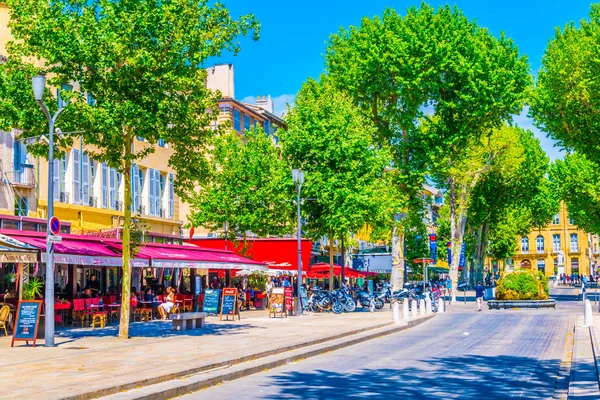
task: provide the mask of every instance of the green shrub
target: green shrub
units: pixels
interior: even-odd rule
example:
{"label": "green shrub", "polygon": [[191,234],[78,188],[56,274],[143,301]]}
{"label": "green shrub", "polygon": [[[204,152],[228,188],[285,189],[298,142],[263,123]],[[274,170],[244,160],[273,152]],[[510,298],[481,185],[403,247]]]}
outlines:
{"label": "green shrub", "polygon": [[497,299],[502,300],[543,300],[548,299],[549,290],[547,281],[545,276],[540,272],[527,269],[521,269],[508,274],[501,278],[497,285],[496,292]]}

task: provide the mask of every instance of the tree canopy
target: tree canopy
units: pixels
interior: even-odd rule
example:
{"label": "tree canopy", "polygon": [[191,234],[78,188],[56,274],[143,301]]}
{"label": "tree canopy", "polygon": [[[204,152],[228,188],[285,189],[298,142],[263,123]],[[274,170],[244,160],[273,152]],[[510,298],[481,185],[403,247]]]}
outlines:
{"label": "tree canopy", "polygon": [[597,111],[600,107],[600,66],[597,61],[598,46],[600,46],[600,4],[592,4],[588,19],[580,21],[580,27],[571,22],[562,28],[557,28],[554,37],[550,41],[542,59],[542,67],[538,74],[534,94],[531,103],[530,112],[540,129],[545,132],[562,147],[568,150],[575,150],[597,164],[600,164],[600,116]]}
{"label": "tree canopy", "polygon": [[292,233],[293,228],[292,219],[293,211],[291,202],[293,185],[290,168],[282,157],[280,149],[274,143],[272,137],[266,135],[262,128],[245,130],[244,136],[239,136],[235,131],[227,130],[212,140],[212,149],[209,155],[209,172],[201,181],[196,193],[192,198],[192,211],[188,222],[193,226],[201,226],[216,231],[228,224],[227,236],[231,241],[241,236],[245,238],[248,231],[262,237]]}

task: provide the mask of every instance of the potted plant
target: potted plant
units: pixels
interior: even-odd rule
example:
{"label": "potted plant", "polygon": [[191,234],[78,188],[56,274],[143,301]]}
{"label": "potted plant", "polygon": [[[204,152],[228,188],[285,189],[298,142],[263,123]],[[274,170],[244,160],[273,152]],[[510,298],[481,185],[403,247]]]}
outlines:
{"label": "potted plant", "polygon": [[36,277],[33,277],[24,285],[23,290],[23,296],[22,296],[24,300],[34,300],[42,295],[43,282]]}

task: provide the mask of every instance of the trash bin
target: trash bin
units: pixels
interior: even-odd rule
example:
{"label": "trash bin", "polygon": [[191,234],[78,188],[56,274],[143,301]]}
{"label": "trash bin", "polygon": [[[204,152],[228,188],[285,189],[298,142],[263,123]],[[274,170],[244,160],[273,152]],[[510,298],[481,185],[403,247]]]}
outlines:
{"label": "trash bin", "polygon": [[495,288],[489,287],[490,288],[485,288],[484,292],[485,300],[491,300],[495,298]]}

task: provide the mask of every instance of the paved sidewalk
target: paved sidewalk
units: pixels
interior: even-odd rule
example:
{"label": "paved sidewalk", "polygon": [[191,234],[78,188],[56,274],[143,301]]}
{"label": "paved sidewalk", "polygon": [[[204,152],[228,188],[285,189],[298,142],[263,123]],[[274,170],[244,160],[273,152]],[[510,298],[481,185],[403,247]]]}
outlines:
{"label": "paved sidewalk", "polygon": [[575,334],[573,352],[573,358],[570,377],[568,398],[575,400],[596,400],[600,397],[600,393],[598,385],[598,379],[589,328],[578,325],[575,329]]}
{"label": "paved sidewalk", "polygon": [[335,315],[330,313],[312,314],[308,316],[271,319],[267,317],[267,311],[242,313],[242,321],[219,321],[217,317],[209,317],[206,328],[202,330],[179,332],[172,332],[170,322],[149,322],[132,323],[130,331],[132,339],[122,340],[115,338],[117,326],[100,329],[76,329],[60,332],[56,348],[28,347],[19,342],[19,347],[10,348],[10,338],[0,337],[0,367],[3,384],[2,396],[12,399],[52,399],[77,396],[106,388],[146,380],[150,381],[165,375],[182,373],[191,369],[209,368],[219,363],[281,349],[288,349],[316,340],[326,340],[364,329],[369,329],[391,324],[391,312],[388,308],[374,313],[358,311],[354,313]]}

